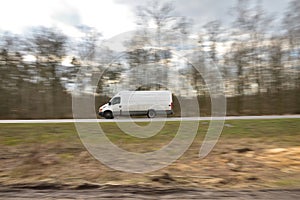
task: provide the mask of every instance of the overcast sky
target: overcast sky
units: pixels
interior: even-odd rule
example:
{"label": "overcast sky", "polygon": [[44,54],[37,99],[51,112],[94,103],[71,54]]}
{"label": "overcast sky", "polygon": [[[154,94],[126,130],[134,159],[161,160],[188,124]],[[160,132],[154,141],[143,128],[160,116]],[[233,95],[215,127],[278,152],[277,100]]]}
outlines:
{"label": "overcast sky", "polygon": [[[76,37],[80,33],[73,27],[83,24],[97,28],[99,32],[101,32],[106,39],[121,33],[135,29],[135,10],[137,5],[145,4],[148,1],[126,0],[0,0],[0,30],[8,30],[17,33],[22,33],[28,27],[41,25],[46,26],[55,26],[63,30],[66,34]],[[237,0],[173,0],[178,15],[185,16],[193,20],[196,28],[201,26],[209,21],[219,19],[226,25],[231,24],[232,18],[229,14],[229,10],[236,4]],[[261,0],[263,7],[268,13],[273,13],[282,16],[288,5],[289,0]],[[250,0],[254,5],[258,0]]]}

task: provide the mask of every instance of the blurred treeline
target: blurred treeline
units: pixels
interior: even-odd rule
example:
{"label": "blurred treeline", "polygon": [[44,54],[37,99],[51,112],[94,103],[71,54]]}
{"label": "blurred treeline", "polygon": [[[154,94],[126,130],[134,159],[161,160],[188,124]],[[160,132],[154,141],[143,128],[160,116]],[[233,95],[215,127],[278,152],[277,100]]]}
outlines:
{"label": "blurred treeline", "polygon": [[[111,63],[115,55],[114,51],[104,46],[103,40],[100,33],[93,28],[82,25],[77,27],[82,34],[79,38],[70,38],[57,28],[33,27],[20,36],[9,32],[0,32],[0,118],[4,119],[13,118],[72,118],[72,105],[71,92],[76,88],[83,92],[76,95],[85,95],[92,92],[96,92],[96,107],[106,102],[110,95],[107,91],[113,84],[117,84],[126,70],[134,68],[129,84],[136,84],[136,89],[160,89],[168,85],[170,77],[169,71],[171,55],[169,50],[173,49],[184,52],[193,64],[189,63],[186,68],[182,69],[180,76],[188,80],[192,86],[193,94],[197,95],[200,101],[201,114],[209,116],[210,104],[209,95],[203,77],[192,65],[200,67],[200,71],[210,74],[210,61],[219,66],[225,87],[225,93],[227,97],[227,115],[291,114],[300,114],[300,0],[291,0],[286,10],[284,16],[280,17],[266,12],[259,2],[253,6],[253,1],[245,0],[238,0],[229,12],[233,19],[231,26],[223,25],[221,20],[210,21],[200,28],[187,18],[176,14],[176,9],[172,3],[149,2],[147,6],[141,6],[137,8],[137,30],[135,36],[124,44],[127,48],[126,57],[128,65],[126,69],[121,69],[122,63]],[[160,85],[138,85],[143,82],[146,67],[154,66],[153,63],[168,66],[166,70],[162,69],[157,73],[158,79],[167,82]],[[94,70],[106,68],[109,63],[109,68],[95,89],[91,84]],[[148,46],[164,47],[163,51],[146,50]],[[177,98],[184,99],[188,102],[188,96],[183,96],[184,92],[176,93]],[[184,91],[188,89],[183,86],[179,90]],[[153,32],[147,32],[148,28],[152,28]]]}

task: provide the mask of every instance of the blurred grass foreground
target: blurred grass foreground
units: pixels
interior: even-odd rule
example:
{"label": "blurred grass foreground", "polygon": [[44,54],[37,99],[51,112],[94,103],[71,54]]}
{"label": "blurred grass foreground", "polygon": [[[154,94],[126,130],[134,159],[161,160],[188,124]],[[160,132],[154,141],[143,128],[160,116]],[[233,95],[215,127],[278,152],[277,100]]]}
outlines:
{"label": "blurred grass foreground", "polygon": [[[72,123],[46,124],[0,124],[0,182],[1,186],[24,187],[48,187],[61,188],[99,187],[103,185],[136,185],[166,187],[170,186],[206,188],[300,188],[300,178],[300,119],[277,119],[275,120],[242,120],[226,121],[224,129],[220,139],[213,151],[203,160],[198,159],[198,154],[201,143],[208,127],[208,122],[204,121],[200,122],[198,133],[193,143],[181,158],[169,166],[158,171],[144,174],[129,174],[111,169],[94,159],[83,146]],[[162,130],[156,135],[148,139],[137,138],[124,134],[115,123],[104,123],[100,124],[109,139],[118,146],[129,151],[140,152],[149,152],[160,148],[172,140],[177,131],[180,122],[167,122]],[[146,123],[139,123],[140,126]]]}

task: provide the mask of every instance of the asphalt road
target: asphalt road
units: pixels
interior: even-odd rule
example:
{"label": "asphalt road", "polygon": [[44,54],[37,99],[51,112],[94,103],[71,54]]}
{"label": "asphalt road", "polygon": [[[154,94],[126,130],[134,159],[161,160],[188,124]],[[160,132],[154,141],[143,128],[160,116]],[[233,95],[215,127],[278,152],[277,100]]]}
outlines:
{"label": "asphalt road", "polygon": [[245,119],[249,120],[254,119],[287,119],[296,118],[300,119],[300,115],[270,115],[266,116],[236,116],[218,117],[214,118],[208,117],[185,117],[157,118],[151,118],[153,119],[145,118],[137,118],[123,117],[112,119],[45,119],[23,120],[0,120],[0,123],[65,123],[86,122],[132,122],[132,121],[136,122],[140,122],[161,121],[193,121],[214,120],[240,120]]}

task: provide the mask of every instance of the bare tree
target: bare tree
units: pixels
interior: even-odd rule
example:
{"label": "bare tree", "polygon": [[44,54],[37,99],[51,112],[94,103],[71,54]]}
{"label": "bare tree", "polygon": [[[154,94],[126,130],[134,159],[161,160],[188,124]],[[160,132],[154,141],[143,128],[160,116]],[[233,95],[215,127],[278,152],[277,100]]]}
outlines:
{"label": "bare tree", "polygon": [[[300,28],[299,24],[300,18],[300,1],[294,0],[292,0],[289,4],[288,10],[286,11],[285,16],[283,22],[283,27],[286,32],[285,36],[288,40],[288,59],[292,66],[299,66],[300,64]],[[300,89],[300,69],[298,68],[297,70],[297,68],[294,70],[298,71],[297,76],[296,84]]]}
{"label": "bare tree", "polygon": [[206,30],[206,34],[208,35],[209,49],[208,51],[209,57],[213,62],[217,63],[218,61],[218,57],[217,46],[219,41],[220,43],[220,36],[221,32],[220,25],[221,27],[221,22],[217,20],[213,21],[211,21],[204,25],[204,29]]}
{"label": "bare tree", "polygon": [[44,103],[45,109],[45,114],[49,114],[51,116],[55,115],[56,106],[57,108],[63,100],[63,95],[65,88],[61,80],[64,69],[61,63],[67,52],[66,45],[68,38],[59,30],[55,28],[39,27],[34,27],[30,32],[28,37],[28,53],[33,54],[36,58],[36,64],[31,66],[35,68],[37,73],[35,75],[37,91],[40,91],[41,98]]}
{"label": "bare tree", "polygon": [[150,37],[150,41],[152,41],[152,45],[160,47],[162,46],[169,45],[174,42],[174,38],[179,36],[182,37],[187,35],[191,23],[186,17],[180,16],[175,15],[175,7],[171,2],[161,3],[157,1],[149,1],[146,6],[138,6],[136,10],[137,10],[137,14],[138,18],[137,23],[141,28],[142,30],[146,31],[146,29],[153,28],[155,31],[154,41]]}
{"label": "bare tree", "polygon": [[195,64],[197,68],[195,68],[195,66],[189,66],[191,67],[191,71],[190,72],[193,86],[196,90],[197,91],[197,95],[205,95],[207,91],[205,89],[205,85],[202,75],[201,77],[201,72],[203,75],[206,71],[205,59],[206,59],[205,55],[204,44],[204,34],[199,33],[198,35],[197,42],[197,47],[193,53],[193,63],[195,63]]}
{"label": "bare tree", "polygon": [[276,92],[278,93],[282,90],[284,79],[284,67],[283,60],[284,52],[282,48],[283,46],[283,39],[280,37],[273,36],[271,39],[269,53],[269,63],[272,77],[271,87],[272,92]]}
{"label": "bare tree", "polygon": [[292,0],[289,4],[289,6],[284,18],[283,23],[285,30],[287,31],[287,35],[289,39],[290,44],[292,47],[296,47],[300,45],[300,29],[299,25],[300,17],[300,2],[297,0]]}
{"label": "bare tree", "polygon": [[243,71],[247,72],[247,76],[249,81],[257,84],[258,92],[260,92],[263,87],[263,83],[264,77],[262,76],[264,68],[261,57],[268,52],[264,52],[265,47],[266,35],[266,27],[270,27],[272,21],[270,17],[266,15],[265,11],[262,8],[260,1],[253,7],[250,6],[250,0],[238,0],[237,6],[233,8],[232,13],[236,18],[233,24],[235,31],[234,30],[235,42],[237,44],[241,44],[237,46],[239,46],[248,49],[245,51],[240,48],[244,53],[247,52],[247,56],[249,60],[248,65],[241,66],[248,69]]}
{"label": "bare tree", "polygon": [[95,29],[97,28],[90,27],[85,25],[81,25],[77,27],[83,34],[84,35],[80,38],[79,39],[78,44],[76,48],[77,52],[78,53],[81,60],[90,61],[94,60],[96,53],[96,48],[98,48],[98,47],[97,43],[100,41],[100,37],[103,35]]}
{"label": "bare tree", "polygon": [[51,62],[55,63],[59,63],[66,54],[66,47],[67,37],[59,30],[55,28],[50,28],[44,27],[40,26],[42,27],[37,27],[33,28],[30,32],[30,36],[28,38],[29,43],[27,44],[29,49],[36,57],[38,62],[43,61]]}
{"label": "bare tree", "polygon": [[[184,17],[176,14],[174,5],[170,2],[149,1],[146,5],[137,7],[136,10],[138,30],[131,40],[126,42],[127,52],[127,59],[130,67],[129,72],[132,79],[131,82],[135,84],[145,83],[146,79],[149,81],[156,78],[160,84],[167,84],[169,75],[168,73],[170,69],[170,58],[172,57],[170,48],[180,48],[180,45],[184,44],[183,40],[185,40],[189,32],[190,25],[190,21]],[[156,84],[152,84],[153,87]],[[137,85],[138,89],[139,85]]]}

